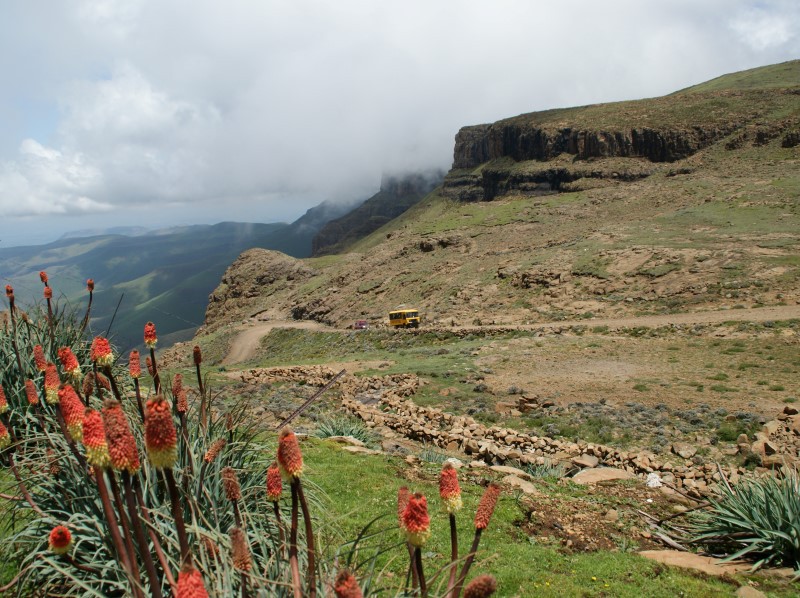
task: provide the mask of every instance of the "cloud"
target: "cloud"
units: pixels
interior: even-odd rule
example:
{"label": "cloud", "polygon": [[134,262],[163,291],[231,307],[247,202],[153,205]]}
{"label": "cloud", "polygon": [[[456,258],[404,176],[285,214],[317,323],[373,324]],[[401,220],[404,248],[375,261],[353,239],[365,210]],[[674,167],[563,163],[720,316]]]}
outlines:
{"label": "cloud", "polygon": [[[572,0],[537,4],[523,0],[410,0],[400,3],[360,0],[279,2],[275,0],[83,0],[77,3],[47,3],[37,0],[10,0],[9,18],[0,22],[0,65],[7,79],[0,95],[0,217],[105,211],[115,218],[128,218],[137,208],[164,218],[190,206],[195,217],[264,220],[295,216],[322,199],[365,197],[377,188],[382,172],[450,167],[454,136],[460,127],[546,108],[659,95],[730,72],[800,56],[800,10],[793,1],[673,0],[656,3],[624,0],[594,3]],[[57,124],[39,133],[50,120]]]}

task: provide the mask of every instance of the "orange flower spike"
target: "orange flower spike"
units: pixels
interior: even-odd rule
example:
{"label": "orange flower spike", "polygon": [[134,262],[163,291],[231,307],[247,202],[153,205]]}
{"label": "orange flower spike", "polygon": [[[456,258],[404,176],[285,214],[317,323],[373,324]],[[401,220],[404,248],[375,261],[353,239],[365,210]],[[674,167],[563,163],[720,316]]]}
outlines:
{"label": "orange flower spike", "polygon": [[5,414],[8,410],[8,404],[6,396],[4,391],[2,385],[0,385],[0,414]]}
{"label": "orange flower spike", "polygon": [[193,566],[191,562],[187,562],[180,571],[177,586],[176,598],[208,598],[208,594],[204,586],[201,573]]}
{"label": "orange flower spike", "polygon": [[225,467],[221,471],[224,491],[227,499],[231,502],[241,500],[241,489],[237,474],[233,468],[229,467]]}
{"label": "orange flower spike", "polygon": [[129,373],[132,379],[138,379],[141,375],[141,367],[140,354],[138,350],[135,349],[131,351],[129,358]]}
{"label": "orange flower spike", "polygon": [[7,448],[11,444],[11,440],[9,432],[5,425],[0,420],[0,450]]}
{"label": "orange flower spike", "polygon": [[334,591],[337,598],[363,598],[363,594],[354,576],[347,570],[341,570],[337,576],[334,585]]}
{"label": "orange flower spike", "polygon": [[39,275],[40,277],[41,282],[46,285],[48,284],[48,276],[45,271],[40,271]]}
{"label": "orange flower spike", "polygon": [[90,278],[91,279],[87,279],[86,283],[87,285],[87,289],[90,293],[94,291],[95,285],[94,280]]}
{"label": "orange flower spike", "polygon": [[160,394],[147,401],[145,409],[145,442],[149,460],[156,469],[173,468],[177,460],[177,434],[173,420],[169,403]]}
{"label": "orange flower spike", "polygon": [[266,484],[267,500],[271,502],[277,502],[280,500],[282,493],[282,479],[280,469],[277,463],[273,462],[267,470],[266,479]]}
{"label": "orange flower spike", "polygon": [[71,385],[64,385],[58,392],[58,398],[67,428],[71,436],[77,441],[81,441],[83,437],[83,424],[85,416],[85,407]]}
{"label": "orange flower spike", "polygon": [[397,502],[398,518],[401,529],[405,527],[403,518],[403,514],[405,510],[409,500],[410,496],[410,490],[405,486],[401,486],[398,491],[398,500]]}
{"label": "orange flower spike", "polygon": [[406,531],[407,539],[409,543],[416,547],[422,547],[430,536],[430,518],[428,514],[427,503],[426,497],[420,493],[415,493],[410,496],[403,514],[403,526]]}
{"label": "orange flower spike", "polygon": [[200,365],[202,362],[202,352],[200,347],[196,345],[195,345],[193,349],[193,361],[195,365]]}
{"label": "orange flower spike", "polygon": [[228,441],[224,438],[220,438],[214,442],[204,455],[204,461],[207,463],[212,463],[216,458],[224,447]]}
{"label": "orange flower spike", "polygon": [[6,285],[5,288],[6,295],[9,299],[13,299],[14,295],[13,287],[10,285]]}
{"label": "orange flower spike", "polygon": [[288,427],[284,427],[280,433],[278,446],[277,459],[283,478],[288,481],[301,476],[303,468],[303,459],[298,440],[296,434]]}
{"label": "orange flower spike", "polygon": [[73,353],[70,347],[62,347],[58,349],[58,357],[63,369],[66,374],[74,380],[80,379],[81,373],[80,366],[77,359]]}
{"label": "orange flower spike", "polygon": [[480,500],[476,513],[474,523],[476,529],[486,529],[496,506],[500,493],[500,487],[492,482],[486,489]]}
{"label": "orange flower spike", "polygon": [[172,388],[171,386],[173,397],[177,397],[183,389],[182,382],[182,374],[178,373],[173,377],[172,384]]}
{"label": "orange flower spike", "polygon": [[495,578],[490,575],[482,575],[473,579],[466,587],[464,591],[464,598],[487,598],[496,592],[497,586]]}
{"label": "orange flower spike", "polygon": [[113,353],[109,342],[105,337],[94,337],[91,347],[91,360],[99,366],[109,366],[113,364]]}
{"label": "orange flower spike", "polygon": [[45,399],[48,404],[55,404],[59,402],[59,388],[61,384],[56,366],[52,363],[47,363],[45,370],[45,378],[44,382],[45,392]]}
{"label": "orange flower spike", "polygon": [[145,344],[148,348],[155,349],[157,342],[157,337],[155,324],[152,322],[146,322],[144,329],[144,340]]}
{"label": "orange flower spike", "polygon": [[231,553],[234,568],[243,572],[249,572],[252,567],[251,555],[246,535],[242,529],[238,527],[232,527],[229,533],[231,541]]}
{"label": "orange flower spike", "polygon": [[95,468],[100,469],[108,467],[110,463],[110,457],[106,441],[103,421],[100,412],[90,409],[85,412],[83,424],[83,443],[86,449],[86,456],[88,463]]}
{"label": "orange flower spike", "polygon": [[114,400],[107,400],[102,413],[111,466],[117,470],[126,470],[131,473],[136,473],[140,467],[140,461],[135,440],[130,430],[127,419],[120,403]]}
{"label": "orange flower spike", "polygon": [[188,411],[188,400],[186,391],[184,389],[180,389],[180,391],[177,395],[176,401],[177,399],[176,408],[177,412],[186,414]]}
{"label": "orange flower spike", "polygon": [[42,346],[37,344],[33,349],[33,354],[34,362],[36,369],[40,372],[46,371],[47,361]]}
{"label": "orange flower spike", "polygon": [[457,472],[451,463],[446,462],[441,470],[439,484],[440,497],[445,505],[447,512],[451,514],[458,512],[462,507],[461,492],[457,476]]}
{"label": "orange flower spike", "polygon": [[55,526],[49,534],[49,549],[54,553],[60,555],[66,554],[70,549],[72,542],[72,537],[70,531],[64,526]]}
{"label": "orange flower spike", "polygon": [[48,286],[45,286],[44,289],[43,294],[44,298],[49,300],[52,299],[53,293],[52,288]]}
{"label": "orange flower spike", "polygon": [[28,401],[30,405],[35,405],[39,404],[39,399],[35,385],[32,380],[28,379],[25,383],[25,387],[26,395]]}

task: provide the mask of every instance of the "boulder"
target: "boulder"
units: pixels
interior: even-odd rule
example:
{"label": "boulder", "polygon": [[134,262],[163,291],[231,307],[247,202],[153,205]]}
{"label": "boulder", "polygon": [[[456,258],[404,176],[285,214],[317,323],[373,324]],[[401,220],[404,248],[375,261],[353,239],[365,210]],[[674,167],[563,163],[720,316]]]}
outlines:
{"label": "boulder", "polygon": [[586,469],[582,470],[570,479],[575,483],[584,485],[607,481],[616,480],[632,479],[636,477],[633,473],[620,469],[605,467]]}
{"label": "boulder", "polygon": [[596,456],[592,455],[581,455],[571,459],[571,462],[575,465],[582,468],[593,468],[597,466],[599,462],[599,460]]}
{"label": "boulder", "polygon": [[677,455],[685,459],[689,459],[695,455],[697,451],[696,447],[693,446],[686,443],[674,443],[672,446],[672,452]]}
{"label": "boulder", "polygon": [[534,478],[530,474],[520,469],[514,467],[501,465],[493,465],[489,467],[493,471],[504,474],[516,476],[523,479],[531,480]]}
{"label": "boulder", "polygon": [[729,575],[748,570],[752,565],[739,562],[732,562],[724,563],[719,559],[705,556],[701,556],[693,553],[673,550],[649,550],[638,553],[644,557],[666,565],[674,566],[697,571],[713,576],[720,577],[724,575]]}
{"label": "boulder", "polygon": [[501,481],[502,483],[519,489],[524,493],[530,495],[539,495],[541,494],[531,482],[523,479],[515,475],[506,475]]}

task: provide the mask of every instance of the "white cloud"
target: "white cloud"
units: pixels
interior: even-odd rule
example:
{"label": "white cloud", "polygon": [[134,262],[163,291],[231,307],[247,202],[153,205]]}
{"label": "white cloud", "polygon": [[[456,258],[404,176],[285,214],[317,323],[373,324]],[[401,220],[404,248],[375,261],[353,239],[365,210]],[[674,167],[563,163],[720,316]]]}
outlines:
{"label": "white cloud", "polygon": [[[114,218],[128,218],[136,206],[166,218],[166,206],[192,205],[192,215],[224,213],[231,219],[265,220],[297,216],[312,203],[328,198],[364,196],[376,187],[383,171],[450,166],[453,138],[459,127],[544,108],[659,95],[729,72],[800,56],[800,8],[795,0],[706,0],[666,0],[657,3],[635,0],[532,2],[525,0],[410,0],[400,3],[365,1],[279,0],[82,0],[77,3],[52,3],[41,0],[9,0],[8,19],[0,20],[0,66],[5,76],[0,98],[0,216],[111,210]],[[17,106],[47,106],[58,122],[49,135],[35,133],[40,127],[13,124],[31,117]]]}

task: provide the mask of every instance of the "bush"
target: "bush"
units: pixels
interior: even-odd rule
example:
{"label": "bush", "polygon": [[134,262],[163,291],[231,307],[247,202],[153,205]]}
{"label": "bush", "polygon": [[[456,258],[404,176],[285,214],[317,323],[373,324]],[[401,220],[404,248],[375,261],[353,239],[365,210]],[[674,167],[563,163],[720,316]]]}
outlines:
{"label": "bush", "polygon": [[371,446],[376,443],[376,435],[367,427],[363,421],[354,417],[342,416],[333,416],[320,421],[314,435],[320,438],[327,438],[335,436],[349,436],[361,441],[365,444]]}
{"label": "bush", "polygon": [[715,553],[723,551],[729,554],[727,561],[744,557],[755,560],[754,569],[767,565],[780,565],[792,567],[800,574],[800,478],[795,470],[782,478],[768,476],[740,483],[733,489],[723,485],[719,498],[710,499],[711,507],[706,511],[699,512],[690,520],[694,543],[708,547]]}

